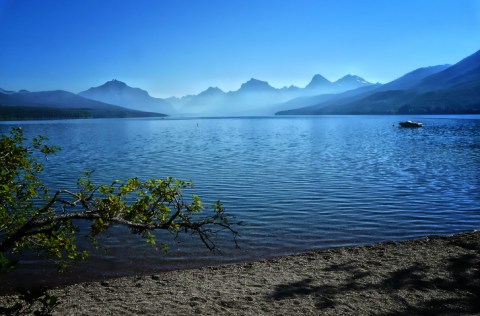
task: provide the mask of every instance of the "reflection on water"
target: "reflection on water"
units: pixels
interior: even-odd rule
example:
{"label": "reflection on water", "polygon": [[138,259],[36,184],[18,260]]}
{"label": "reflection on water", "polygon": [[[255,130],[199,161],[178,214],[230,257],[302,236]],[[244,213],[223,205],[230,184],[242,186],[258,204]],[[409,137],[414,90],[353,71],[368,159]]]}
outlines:
{"label": "reflection on water", "polygon": [[[76,274],[87,266],[90,274],[121,274],[239,260],[295,252],[307,249],[359,244],[402,239],[431,234],[447,234],[480,228],[480,118],[450,117],[417,117],[412,119],[424,122],[425,127],[420,129],[404,129],[396,126],[396,122],[409,118],[386,116],[327,116],[323,117],[224,118],[220,119],[136,119],[86,120],[21,123],[28,136],[40,134],[50,137],[51,143],[62,146],[62,151],[47,163],[45,179],[52,189],[73,187],[82,170],[95,170],[94,179],[103,183],[135,176],[142,178],[171,176],[193,180],[199,193],[205,202],[221,199],[228,211],[246,225],[241,228],[240,250],[235,250],[231,240],[222,235],[216,239],[223,254],[209,253],[194,239],[172,244],[170,254],[165,256],[160,252],[153,252],[122,228],[116,228],[103,239],[104,251],[96,251],[87,265],[78,266]],[[33,273],[45,269],[44,263],[32,259],[24,263],[23,273]],[[5,123],[0,126],[2,133],[17,124]]]}

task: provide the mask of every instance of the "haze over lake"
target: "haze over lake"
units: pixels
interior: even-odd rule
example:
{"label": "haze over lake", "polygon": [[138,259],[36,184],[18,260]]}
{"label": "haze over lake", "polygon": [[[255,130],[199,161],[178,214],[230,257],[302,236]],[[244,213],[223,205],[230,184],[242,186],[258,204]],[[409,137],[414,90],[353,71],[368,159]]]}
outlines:
{"label": "haze over lake", "polygon": [[[5,133],[13,126],[21,126],[28,138],[40,134],[50,137],[50,143],[62,146],[62,151],[47,162],[43,177],[52,190],[75,187],[75,180],[85,170],[96,170],[93,177],[99,183],[136,176],[142,179],[172,177],[192,179],[196,186],[194,192],[200,194],[205,204],[221,200],[228,212],[245,224],[241,227],[240,250],[235,250],[229,235],[219,235],[216,241],[223,254],[212,253],[203,248],[198,240],[190,239],[171,244],[171,253],[167,255],[155,251],[121,228],[115,229],[104,238],[106,255],[100,251],[93,255],[89,262],[76,269],[88,269],[91,275],[132,273],[298,252],[308,249],[363,244],[435,234],[446,235],[479,228],[480,218],[480,116],[415,116],[426,125],[420,129],[402,129],[396,124],[407,117],[393,116],[341,116],[295,117],[274,117],[159,119],[125,119],[11,122],[0,123],[0,132]],[[33,259],[26,262],[26,268],[40,264]]]}

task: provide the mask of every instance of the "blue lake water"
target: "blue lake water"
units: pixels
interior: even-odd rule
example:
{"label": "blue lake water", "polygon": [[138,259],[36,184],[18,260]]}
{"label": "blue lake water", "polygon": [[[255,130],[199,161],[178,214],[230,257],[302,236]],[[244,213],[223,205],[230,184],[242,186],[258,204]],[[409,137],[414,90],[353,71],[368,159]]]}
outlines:
{"label": "blue lake water", "polygon": [[[241,249],[237,250],[228,235],[220,235],[215,242],[223,253],[210,253],[197,240],[186,238],[172,244],[169,255],[154,251],[122,228],[115,228],[101,240],[105,248],[94,253],[87,263],[74,269],[76,274],[86,268],[91,275],[118,275],[241,260],[292,253],[310,249],[365,244],[391,240],[399,240],[428,235],[446,235],[480,228],[480,116],[432,116],[414,117],[386,116],[321,116],[315,117],[201,118],[175,119],[118,119],[21,122],[2,122],[0,130],[3,134],[13,126],[22,126],[27,136],[46,135],[52,144],[61,145],[62,151],[46,163],[45,180],[52,189],[74,188],[76,180],[83,170],[95,170],[94,180],[103,183],[131,177],[148,178],[174,177],[194,180],[195,190],[207,204],[220,199],[229,213],[244,223],[239,241]],[[18,273],[32,273],[46,269],[40,261],[33,258],[24,262]],[[403,119],[421,120],[426,126],[419,129],[403,129],[396,124]]]}

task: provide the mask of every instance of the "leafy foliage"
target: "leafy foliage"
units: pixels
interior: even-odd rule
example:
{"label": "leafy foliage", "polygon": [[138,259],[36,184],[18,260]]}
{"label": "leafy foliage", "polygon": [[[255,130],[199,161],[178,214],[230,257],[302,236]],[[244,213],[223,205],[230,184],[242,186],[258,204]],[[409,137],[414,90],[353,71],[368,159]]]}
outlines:
{"label": "leafy foliage", "polygon": [[[86,172],[78,181],[77,191],[60,190],[51,195],[48,189],[38,178],[44,167],[38,160],[42,155],[46,157],[55,153],[61,148],[44,144],[47,139],[43,137],[35,138],[27,146],[21,129],[17,128],[11,130],[10,135],[2,135],[0,142],[0,269],[7,270],[15,265],[15,259],[26,250],[33,250],[54,257],[60,269],[65,268],[69,262],[83,259],[88,255],[86,251],[79,249],[76,237],[78,231],[77,220],[86,220],[90,222],[89,236],[93,239],[114,225],[123,225],[128,227],[132,233],[140,234],[149,244],[156,245],[154,230],[167,230],[176,235],[181,232],[197,235],[208,249],[214,249],[215,245],[210,237],[220,230],[226,230],[231,233],[236,244],[237,233],[233,228],[236,223],[230,223],[227,215],[219,200],[211,207],[209,216],[201,216],[205,209],[199,196],[193,194],[187,203],[181,194],[184,189],[193,187],[192,183],[172,178],[139,180],[134,178],[123,181],[115,181],[109,185],[96,185],[91,180],[91,172]],[[161,248],[166,248],[166,243],[161,243]]]}

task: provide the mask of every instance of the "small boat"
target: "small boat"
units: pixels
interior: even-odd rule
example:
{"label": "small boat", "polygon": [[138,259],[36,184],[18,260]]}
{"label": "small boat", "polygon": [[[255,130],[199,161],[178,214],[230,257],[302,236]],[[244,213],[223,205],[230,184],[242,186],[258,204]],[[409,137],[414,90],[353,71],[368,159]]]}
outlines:
{"label": "small boat", "polygon": [[401,122],[398,124],[402,127],[409,128],[416,128],[423,127],[423,123],[411,121],[410,120],[408,121]]}

